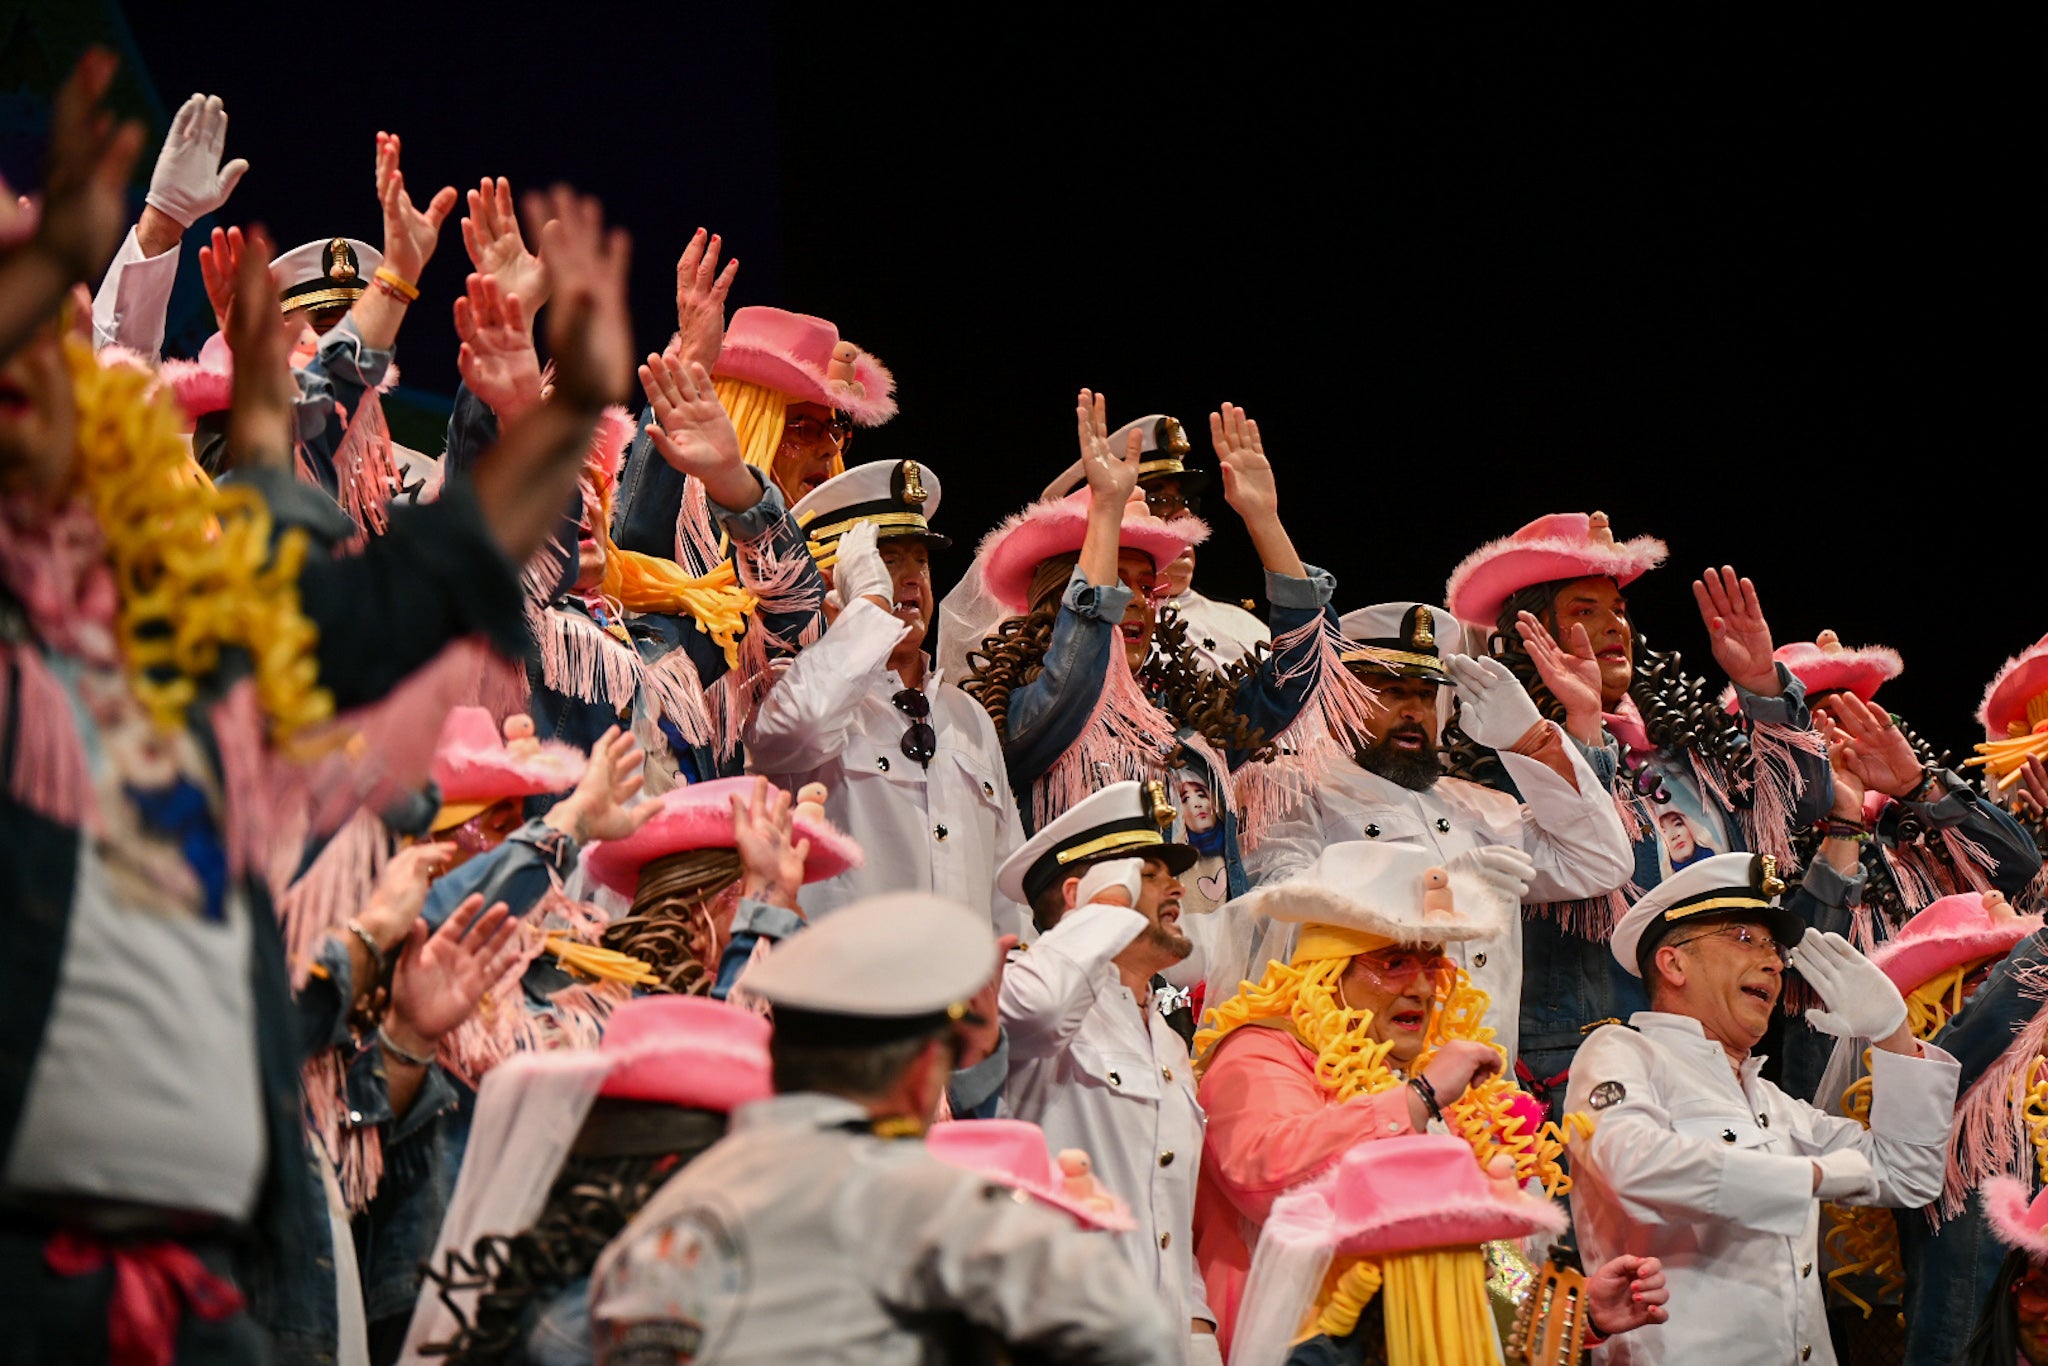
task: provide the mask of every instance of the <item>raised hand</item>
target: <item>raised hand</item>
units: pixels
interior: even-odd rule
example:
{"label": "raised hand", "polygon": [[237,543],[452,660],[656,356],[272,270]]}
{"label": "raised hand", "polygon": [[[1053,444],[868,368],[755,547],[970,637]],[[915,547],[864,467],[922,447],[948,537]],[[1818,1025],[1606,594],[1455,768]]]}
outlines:
{"label": "raised hand", "polygon": [[1597,744],[1602,723],[1601,670],[1584,626],[1575,622],[1567,632],[1567,646],[1562,648],[1541,620],[1529,612],[1520,612],[1517,621],[1517,631],[1544,684],[1566,711],[1566,730],[1587,744]]}
{"label": "raised hand", "polygon": [[397,134],[377,133],[376,188],[382,211],[384,240],[384,267],[415,285],[437,246],[440,230],[457,203],[458,195],[453,186],[445,186],[434,194],[424,212],[416,207],[407,191],[400,165],[401,141]]}
{"label": "raised hand", "polygon": [[1520,680],[1498,660],[1452,653],[1442,659],[1461,700],[1460,726],[1473,741],[1496,750],[1511,749],[1543,720]]}
{"label": "raised hand", "polygon": [[222,207],[250,166],[244,158],[222,163],[228,120],[221,97],[195,93],[178,109],[154,167],[145,202],[174,221],[181,228],[190,228],[197,219]]}
{"label": "raised hand", "polygon": [[665,354],[680,362],[696,361],[708,371],[714,367],[723,343],[726,300],[739,265],[736,257],[729,260],[722,271],[717,267],[722,244],[720,237],[699,227],[686,246],[676,265],[676,303],[678,331]]}
{"label": "raised hand", "polygon": [[129,225],[125,189],[146,137],[142,124],[132,121],[116,123],[113,114],[100,108],[118,64],[112,53],[97,47],[86,52],[53,101],[46,175],[35,242],[40,249],[65,265],[69,282],[91,283],[110,261]]}
{"label": "raised hand", "polygon": [[1858,765],[1853,738],[1826,713],[1816,713],[1815,722],[1829,743],[1828,755],[1832,776],[1832,796],[1830,816],[1835,819],[1862,823],[1867,785]]}
{"label": "raised hand", "polygon": [[788,791],[768,784],[765,778],[758,778],[747,797],[735,795],[730,799],[735,831],[735,847],[743,862],[742,896],[795,911],[810,849],[810,839],[794,837],[792,796]]}
{"label": "raised hand", "polygon": [[630,259],[630,237],[621,229],[605,229],[602,208],[595,199],[578,195],[563,185],[542,194],[528,194],[522,201],[528,230],[539,239],[553,280],[554,302],[549,311],[547,341],[556,370],[554,398],[593,413],[625,399],[632,374],[632,340],[626,302],[626,282]]}
{"label": "raised hand", "polygon": [[236,265],[226,328],[227,342],[235,358],[232,399],[226,430],[226,449],[229,462],[235,468],[292,469],[295,433],[294,408],[298,390],[290,369],[290,350],[278,290],[267,266],[275,248],[263,228],[250,228]]}
{"label": "raised hand", "polygon": [[505,423],[542,401],[542,373],[533,338],[531,318],[523,297],[504,288],[498,277],[480,272],[467,277],[467,294],[454,302],[454,322],[461,344],[458,353],[458,369],[466,386]]}
{"label": "raised hand", "polygon": [[2021,770],[2024,797],[2037,812],[2048,815],[2048,766],[2044,766],[2039,758],[2029,757],[2024,763]]}
{"label": "raised hand", "polygon": [[198,257],[203,282],[220,330],[226,333],[235,291],[235,285],[245,248],[245,239],[242,229],[238,226],[225,229],[214,227],[209,242],[200,246]]}
{"label": "raised hand", "polygon": [[1660,1260],[1624,1254],[1608,1260],[1587,1277],[1587,1298],[1592,1324],[1600,1334],[1609,1338],[1642,1327],[1668,1321],[1669,1292]]}
{"label": "raised hand", "polygon": [[1095,505],[1107,504],[1115,509],[1120,520],[1124,505],[1137,485],[1143,437],[1140,431],[1130,432],[1123,450],[1112,450],[1108,437],[1105,396],[1083,388],[1079,393],[1076,410],[1077,426],[1083,472]]}
{"label": "raised hand", "polygon": [[1771,632],[1763,616],[1752,581],[1738,577],[1731,566],[1717,570],[1710,568],[1693,584],[1696,602],[1709,632],[1714,657],[1728,677],[1741,688],[1760,696],[1777,696],[1782,689],[1774,659]]}
{"label": "raised hand", "polygon": [[1212,443],[1218,458],[1226,499],[1247,523],[1277,517],[1277,493],[1271,465],[1265,454],[1257,425],[1240,407],[1227,403],[1209,416]]}
{"label": "raised hand", "polygon": [[594,744],[586,770],[572,794],[549,811],[544,822],[581,843],[597,840],[617,840],[629,837],[661,811],[661,803],[655,799],[632,802],[644,787],[644,755],[634,737],[613,725]]}
{"label": "raised hand", "polygon": [[429,1055],[439,1040],[469,1017],[487,991],[507,974],[517,961],[524,945],[520,922],[512,917],[502,901],[485,910],[481,894],[474,894],[461,903],[430,937],[424,920],[414,920],[393,978],[390,1014],[385,1026],[393,1041],[408,1052]]}
{"label": "raised hand", "polygon": [[735,512],[751,506],[760,497],[761,487],[745,467],[735,429],[716,395],[714,384],[705,366],[696,360],[678,361],[667,355],[649,354],[637,372],[656,420],[648,431],[653,446],[675,470],[701,481],[713,502]]}
{"label": "raised hand", "polygon": [[[1496,1046],[1476,1040],[1453,1039],[1443,1043],[1421,1075],[1436,1095],[1440,1107],[1447,1107],[1461,1098],[1468,1089],[1500,1073],[1503,1068],[1501,1052]],[[1417,1108],[1423,1108],[1417,1098],[1410,1103]]]}
{"label": "raised hand", "polygon": [[420,914],[432,883],[448,866],[457,851],[454,844],[446,842],[415,843],[395,855],[384,865],[368,902],[355,920],[387,954],[404,944],[412,925]]}
{"label": "raised hand", "polygon": [[1846,769],[1860,787],[1896,798],[1904,798],[1920,786],[1926,770],[1904,735],[1897,729],[1889,714],[1849,692],[1828,699],[1830,762],[1838,775]]}
{"label": "raised hand", "polygon": [[508,179],[483,179],[477,189],[466,192],[468,214],[459,222],[465,249],[477,273],[491,278],[504,293],[517,296],[531,316],[547,302],[552,283],[544,261],[528,249],[520,228]]}

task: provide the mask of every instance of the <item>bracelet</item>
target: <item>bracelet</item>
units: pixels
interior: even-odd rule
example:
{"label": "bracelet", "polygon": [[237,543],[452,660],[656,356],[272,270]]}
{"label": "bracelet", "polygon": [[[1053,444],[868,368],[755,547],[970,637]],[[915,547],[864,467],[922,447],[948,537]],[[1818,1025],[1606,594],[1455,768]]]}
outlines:
{"label": "bracelet", "polygon": [[380,266],[374,273],[373,278],[376,282],[386,287],[387,291],[409,303],[418,299],[419,293],[417,286],[387,267]]}
{"label": "bracelet", "polygon": [[1860,843],[1867,842],[1872,838],[1870,827],[1862,822],[1837,818],[1825,818],[1819,824],[1823,837],[1833,839],[1847,839]]}
{"label": "bracelet", "polygon": [[363,928],[357,920],[351,919],[347,924],[346,928],[357,937],[372,959],[377,976],[381,979],[388,970],[388,958],[372,936]]}
{"label": "bracelet", "polygon": [[1439,1122],[1443,1122],[1444,1116],[1434,1089],[1424,1077],[1417,1076],[1408,1079],[1408,1085],[1422,1101],[1429,1116]]}
{"label": "bracelet", "polygon": [[410,1053],[396,1045],[390,1037],[383,1024],[379,1023],[376,1032],[376,1036],[380,1045],[387,1054],[413,1066],[423,1068],[431,1066],[435,1060],[432,1055],[422,1056]]}
{"label": "bracelet", "polygon": [[1922,779],[1903,800],[1914,802],[1921,802],[1931,787],[1941,780],[1941,771],[1929,766],[1924,769]]}

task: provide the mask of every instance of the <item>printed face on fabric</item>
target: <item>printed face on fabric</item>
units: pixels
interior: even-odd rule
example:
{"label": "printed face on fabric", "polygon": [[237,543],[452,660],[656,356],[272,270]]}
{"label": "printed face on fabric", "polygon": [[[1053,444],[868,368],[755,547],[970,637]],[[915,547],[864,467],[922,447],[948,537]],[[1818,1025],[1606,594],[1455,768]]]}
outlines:
{"label": "printed face on fabric", "polygon": [[715,1212],[701,1207],[688,1210],[665,1223],[654,1236],[627,1245],[604,1281],[609,1316],[597,1328],[601,1358],[614,1363],[678,1364],[714,1359],[731,1332],[751,1281],[744,1246]]}

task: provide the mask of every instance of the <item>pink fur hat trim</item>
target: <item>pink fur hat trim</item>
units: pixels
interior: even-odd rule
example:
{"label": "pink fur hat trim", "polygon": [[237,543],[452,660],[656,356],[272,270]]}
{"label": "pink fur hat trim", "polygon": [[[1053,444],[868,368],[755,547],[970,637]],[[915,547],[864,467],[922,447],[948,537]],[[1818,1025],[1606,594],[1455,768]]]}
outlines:
{"label": "pink fur hat trim", "polygon": [[[1055,555],[1079,552],[1083,544],[1092,494],[1084,487],[1060,499],[1043,499],[1012,515],[985,537],[978,549],[985,587],[1004,607],[1016,615],[1028,612],[1031,581],[1039,565]],[[1210,535],[1207,524],[1190,515],[1164,520],[1151,516],[1140,494],[1135,494],[1125,507],[1119,543],[1121,549],[1143,551],[1162,569],[1190,547],[1202,543]]]}
{"label": "pink fur hat trim", "polygon": [[[751,796],[757,778],[743,776],[707,781],[672,790],[658,799],[664,809],[636,833],[622,840],[597,842],[583,853],[584,869],[601,884],[630,899],[636,892],[641,868],[655,859],[691,850],[735,848],[731,798]],[[798,806],[793,825],[795,837],[811,841],[803,880],[807,883],[829,878],[862,864],[862,853],[857,843],[813,812]]]}
{"label": "pink fur hat trim", "polygon": [[1068,1191],[1063,1174],[1057,1169],[1042,1128],[1031,1122],[1006,1119],[948,1121],[932,1126],[924,1139],[928,1151],[942,1162],[977,1173],[1029,1195],[1033,1199],[1067,1215],[1084,1228],[1123,1232],[1136,1227],[1125,1202],[1108,1191],[1100,1192],[1113,1202],[1108,1210],[1090,1204]]}
{"label": "pink fur hat trim", "polygon": [[[1773,657],[1802,682],[1808,699],[1830,691],[1847,690],[1869,703],[1881,685],[1903,673],[1903,662],[1897,651],[1885,646],[1843,647],[1833,631],[1823,631],[1815,642],[1794,642],[1777,648]],[[1722,693],[1723,708],[1733,714],[1739,704],[1732,685]]]}
{"label": "pink fur hat trim", "polygon": [[[1616,543],[1606,527],[1604,514],[1560,513],[1538,518],[1507,537],[1487,543],[1466,557],[1451,573],[1444,600],[1460,621],[1491,631],[1508,596],[1521,589],[1548,582],[1598,576],[1611,578],[1624,587],[1663,562],[1669,552],[1663,541],[1647,536]],[[1597,533],[1592,519],[1601,518]]]}
{"label": "pink fur hat trim", "polygon": [[607,1097],[660,1103],[729,1114],[740,1105],[767,1098],[772,1092],[768,1045],[771,1029],[765,1017],[723,1002],[695,996],[660,995],[635,998],[618,1005],[608,1018],[600,1047],[611,1063],[601,1094]]}
{"label": "pink fur hat trim", "polygon": [[1998,1176],[1986,1182],[1982,1190],[1985,1208],[1996,1235],[2009,1246],[2022,1249],[2035,1259],[2048,1261],[2048,1188],[2030,1198],[2027,1187],[2010,1176]]}
{"label": "pink fur hat trim", "polygon": [[2016,723],[2023,734],[2029,727],[2026,717],[2028,701],[2048,690],[2048,636],[2006,662],[1987,688],[1978,715],[1988,740],[2008,739]]}
{"label": "pink fur hat trim", "polygon": [[492,714],[483,707],[457,707],[450,711],[442,729],[430,773],[440,790],[444,806],[474,802],[493,802],[510,798],[565,792],[576,786],[587,766],[587,757],[574,747],[557,742],[539,742],[533,752],[517,753],[507,745]]}
{"label": "pink fur hat trim", "polygon": [[1973,891],[1939,898],[1912,917],[1899,933],[1871,952],[1872,960],[1903,994],[1909,994],[1948,970],[1977,960],[2007,954],[2018,942],[2044,927],[2042,915],[2018,916],[2000,893]]}
{"label": "pink fur hat trim", "polygon": [[1339,1255],[1380,1257],[1437,1248],[1477,1247],[1489,1241],[1563,1232],[1566,1220],[1561,1210],[1487,1174],[1465,1140],[1450,1135],[1419,1134],[1361,1142],[1346,1152],[1335,1167],[1315,1182],[1330,1207]]}
{"label": "pink fur hat trim", "polygon": [[[203,343],[198,361],[165,360],[159,368],[161,375],[187,418],[195,421],[202,416],[227,409],[231,405],[233,388],[233,359],[222,333],[216,332]],[[399,368],[393,363],[377,387],[380,393],[389,393],[399,382]]]}
{"label": "pink fur hat trim", "polygon": [[797,400],[813,402],[846,412],[858,426],[875,428],[897,415],[893,375],[879,360],[847,342],[848,354],[839,354],[842,343],[837,327],[826,319],[770,307],[755,306],[737,309],[728,325],[713,377],[729,378],[757,384]]}

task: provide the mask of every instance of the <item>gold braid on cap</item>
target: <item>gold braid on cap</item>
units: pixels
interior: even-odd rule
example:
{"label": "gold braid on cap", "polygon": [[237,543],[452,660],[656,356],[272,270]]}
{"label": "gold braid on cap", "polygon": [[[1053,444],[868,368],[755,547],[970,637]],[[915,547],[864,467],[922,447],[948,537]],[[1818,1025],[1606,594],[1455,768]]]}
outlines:
{"label": "gold braid on cap", "polygon": [[75,477],[102,530],[119,595],[116,629],[132,690],[161,730],[181,730],[205,680],[218,670],[224,648],[245,651],[252,667],[255,689],[273,741],[286,741],[332,716],[332,697],[318,682],[317,629],[302,612],[298,582],[309,544],[306,531],[292,527],[272,542],[273,523],[268,504],[252,485],[217,488],[193,460],[167,388],[150,393],[156,376],[124,366],[101,366],[86,342],[67,336],[62,343],[77,412]]}

